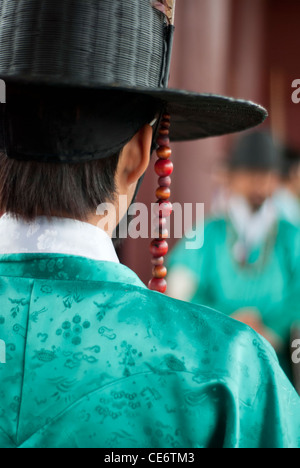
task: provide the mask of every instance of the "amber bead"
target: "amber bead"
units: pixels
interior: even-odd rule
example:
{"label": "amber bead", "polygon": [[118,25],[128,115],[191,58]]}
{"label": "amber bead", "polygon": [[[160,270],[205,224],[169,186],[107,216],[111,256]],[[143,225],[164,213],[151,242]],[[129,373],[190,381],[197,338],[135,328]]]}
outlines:
{"label": "amber bead", "polygon": [[163,177],[170,176],[172,173],[174,168],[173,164],[170,160],[166,160],[160,159],[155,163],[155,171],[158,176]]}
{"label": "amber bead", "polygon": [[170,236],[169,235],[168,229],[155,229],[154,232],[154,238],[157,239],[166,239]]}
{"label": "amber bead", "polygon": [[167,284],[164,278],[152,278],[149,283],[148,286],[149,289],[154,291],[162,293],[162,294],[166,292],[167,288]]}
{"label": "amber bead", "polygon": [[162,201],[158,203],[158,209],[159,217],[164,218],[166,218],[170,216],[173,210],[173,206],[171,202],[167,201]]}
{"label": "amber bead", "polygon": [[160,266],[155,266],[152,271],[153,277],[156,278],[165,278],[167,275],[167,268],[163,265],[158,265]]}
{"label": "amber bead", "polygon": [[164,127],[160,127],[159,131],[159,135],[162,136],[169,136],[169,132],[170,133],[168,128]]}
{"label": "amber bead", "polygon": [[160,230],[159,235],[159,237],[157,238],[162,239],[168,239],[169,237],[169,231],[166,229],[162,229],[164,230]]}
{"label": "amber bead", "polygon": [[171,202],[167,201],[158,201],[153,207],[153,214],[157,217],[162,218],[166,218],[170,216],[173,210],[173,206]]}
{"label": "amber bead", "polygon": [[156,258],[153,258],[151,259],[151,263],[155,266],[162,266],[164,263],[164,257],[160,257]]}
{"label": "amber bead", "polygon": [[172,151],[170,147],[166,146],[160,146],[157,150],[157,156],[161,159],[169,159],[171,157],[172,153]]}
{"label": "amber bead", "polygon": [[152,255],[154,258],[163,257],[168,253],[168,243],[164,240],[158,240],[156,239],[152,241],[150,245],[150,251]]}
{"label": "amber bead", "polygon": [[158,180],[158,183],[160,187],[170,187],[171,185],[171,178],[168,176],[164,177],[160,177]]}
{"label": "amber bead", "polygon": [[161,127],[163,127],[169,129],[171,125],[170,120],[171,119],[165,119],[163,118],[161,122]]}
{"label": "amber bead", "polygon": [[162,135],[158,137],[157,142],[156,140],[157,145],[162,146],[168,146],[166,147],[170,146],[170,140],[168,136],[167,136]]}
{"label": "amber bead", "polygon": [[164,115],[163,113],[162,119],[165,120],[170,121],[171,117],[171,115],[167,113],[165,113]]}
{"label": "amber bead", "polygon": [[170,188],[166,187],[159,187],[156,191],[156,197],[160,200],[166,200],[170,198],[171,192]]}
{"label": "amber bead", "polygon": [[[160,232],[166,229],[167,229],[167,222],[166,218],[160,217],[162,218],[156,217],[155,217],[153,221],[152,227],[152,231],[156,233],[156,232]],[[151,236],[155,238],[157,237],[155,236]]]}
{"label": "amber bead", "polygon": [[167,222],[166,218],[162,217],[158,219],[158,224],[161,229],[165,228],[167,226]]}

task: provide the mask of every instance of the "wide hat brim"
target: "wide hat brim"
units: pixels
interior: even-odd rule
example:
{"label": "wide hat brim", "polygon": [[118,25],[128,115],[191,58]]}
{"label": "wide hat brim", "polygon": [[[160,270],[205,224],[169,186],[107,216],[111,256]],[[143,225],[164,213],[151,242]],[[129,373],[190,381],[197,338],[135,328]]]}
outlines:
{"label": "wide hat brim", "polygon": [[2,79],[7,83],[14,83],[32,86],[48,86],[77,91],[84,90],[93,93],[94,100],[97,101],[97,90],[101,93],[106,92],[108,96],[115,92],[138,96],[152,97],[172,118],[170,133],[171,141],[185,141],[217,136],[243,131],[256,126],[264,122],[268,115],[266,109],[261,106],[250,101],[208,93],[201,93],[169,88],[150,88],[122,86],[117,85],[102,86],[97,83],[77,83],[63,82],[59,79],[55,82],[52,76],[51,80],[33,80],[24,78],[0,75],[0,79]]}
{"label": "wide hat brim", "polygon": [[[33,158],[37,160],[74,162],[104,158],[119,151],[145,123],[152,121],[154,116],[165,112],[171,115],[170,137],[172,141],[183,141],[223,135],[248,129],[262,123],[267,115],[265,109],[251,102],[210,94],[204,94],[167,88],[174,31],[174,24],[169,24],[164,14],[153,7],[149,0],[121,0],[114,2],[110,0],[97,0],[89,2],[82,0],[12,0],[5,3],[1,11],[0,50],[0,78],[6,82],[8,91],[0,129],[4,127],[3,139],[8,157],[19,159]],[[17,99],[13,84],[23,88]],[[154,136],[157,131],[158,123],[154,128]]]}

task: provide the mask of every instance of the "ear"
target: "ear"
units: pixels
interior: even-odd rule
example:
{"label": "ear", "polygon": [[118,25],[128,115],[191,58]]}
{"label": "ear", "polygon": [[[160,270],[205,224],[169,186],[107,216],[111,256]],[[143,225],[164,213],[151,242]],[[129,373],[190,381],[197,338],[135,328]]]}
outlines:
{"label": "ear", "polygon": [[150,155],[153,133],[152,127],[147,124],[138,131],[135,135],[125,146],[122,151],[117,170],[116,178],[119,194],[126,194],[133,184],[136,184],[140,177],[145,173],[150,161]]}

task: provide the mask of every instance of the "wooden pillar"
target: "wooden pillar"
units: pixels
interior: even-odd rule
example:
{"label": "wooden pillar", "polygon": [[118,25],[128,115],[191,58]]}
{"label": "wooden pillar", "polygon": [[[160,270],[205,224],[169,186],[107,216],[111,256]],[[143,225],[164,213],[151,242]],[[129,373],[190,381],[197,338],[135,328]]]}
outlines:
{"label": "wooden pillar", "polygon": [[266,28],[267,18],[267,2],[264,0],[232,0],[232,26],[230,72],[230,86],[232,94],[243,99],[248,99],[264,105],[268,104],[267,96],[265,92],[265,83],[268,76],[266,66],[266,38],[267,32]]}

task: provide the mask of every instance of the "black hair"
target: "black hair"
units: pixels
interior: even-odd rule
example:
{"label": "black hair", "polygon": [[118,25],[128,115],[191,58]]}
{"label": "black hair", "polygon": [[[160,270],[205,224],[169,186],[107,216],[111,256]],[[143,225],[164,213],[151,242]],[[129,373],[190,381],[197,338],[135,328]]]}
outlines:
{"label": "black hair", "polygon": [[90,213],[95,213],[98,205],[115,199],[116,191],[115,176],[121,152],[108,158],[88,162],[68,164],[13,160],[8,158],[4,153],[0,153],[0,213],[6,212],[30,222],[38,216],[59,216],[86,221]]}

